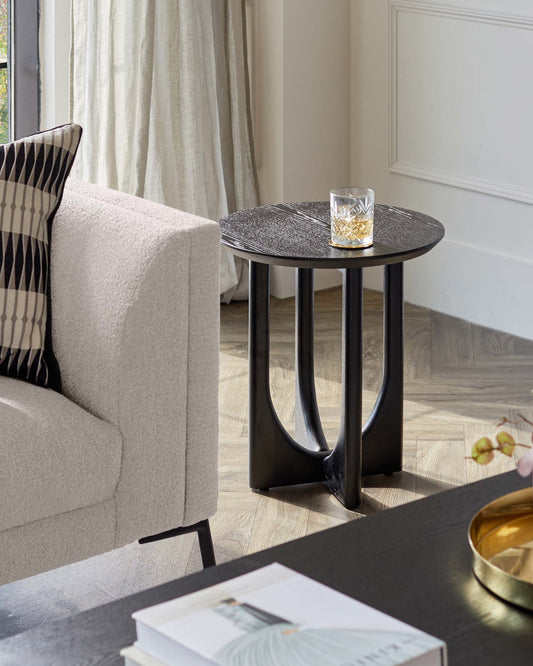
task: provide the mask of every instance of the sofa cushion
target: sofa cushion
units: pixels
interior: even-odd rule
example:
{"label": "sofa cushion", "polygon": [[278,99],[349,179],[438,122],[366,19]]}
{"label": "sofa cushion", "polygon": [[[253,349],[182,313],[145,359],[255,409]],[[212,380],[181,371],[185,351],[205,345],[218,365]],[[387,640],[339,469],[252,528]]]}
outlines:
{"label": "sofa cushion", "polygon": [[101,503],[114,496],[120,470],[122,442],[120,432],[113,426],[93,416],[57,392],[15,379],[0,376],[0,505],[0,531],[79,508]]}
{"label": "sofa cushion", "polygon": [[60,390],[59,368],[52,351],[49,305],[49,242],[52,220],[60,204],[65,183],[74,159],[81,135],[81,126],[70,124],[0,146],[0,374],[25,380]]}

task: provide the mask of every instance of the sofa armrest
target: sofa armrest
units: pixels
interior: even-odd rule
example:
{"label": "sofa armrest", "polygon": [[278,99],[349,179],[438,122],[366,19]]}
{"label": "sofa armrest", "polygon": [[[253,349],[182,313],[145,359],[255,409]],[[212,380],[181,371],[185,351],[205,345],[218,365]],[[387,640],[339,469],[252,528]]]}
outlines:
{"label": "sofa armrest", "polygon": [[117,546],[146,535],[165,530],[212,515],[216,507],[216,473],[218,436],[219,228],[216,223],[123,194],[70,180],[53,226],[51,252],[52,326],[54,349],[60,365],[64,394],[93,414],[116,425],[123,435],[122,465],[117,488]]}

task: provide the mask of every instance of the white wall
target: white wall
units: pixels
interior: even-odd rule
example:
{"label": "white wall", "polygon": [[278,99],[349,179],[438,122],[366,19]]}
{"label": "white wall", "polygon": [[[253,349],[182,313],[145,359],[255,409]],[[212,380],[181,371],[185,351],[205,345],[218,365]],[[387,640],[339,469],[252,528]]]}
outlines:
{"label": "white wall", "polygon": [[[430,254],[406,264],[406,300],[481,324],[533,339],[533,153],[531,64],[533,60],[533,4],[527,0],[454,0],[422,1],[352,0],[351,119],[352,140],[351,177],[353,183],[373,186],[378,201],[417,209],[434,216],[446,224],[446,239]],[[366,286],[380,287],[381,275],[376,270],[366,271]]]}
{"label": "white wall", "polygon": [[[350,47],[350,0],[253,0],[254,23],[252,73],[254,134],[262,203],[272,203],[329,199],[329,189],[348,184],[350,179],[350,60],[348,56]],[[294,295],[293,270],[275,267],[272,277],[272,293],[279,297]],[[337,271],[316,271],[315,282],[317,287],[324,288],[341,282]]]}

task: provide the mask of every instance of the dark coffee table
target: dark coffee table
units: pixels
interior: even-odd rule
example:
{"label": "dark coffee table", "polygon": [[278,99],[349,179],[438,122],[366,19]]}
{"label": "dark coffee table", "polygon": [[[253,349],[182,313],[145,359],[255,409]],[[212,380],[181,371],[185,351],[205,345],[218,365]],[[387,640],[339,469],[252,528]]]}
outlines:
{"label": "dark coffee table", "polygon": [[5,666],[76,666],[117,666],[122,663],[119,650],[135,641],[135,627],[130,615],[136,610],[207,587],[273,562],[279,562],[446,641],[448,648],[450,666],[518,666],[531,664],[533,651],[533,613],[517,608],[495,597],[478,583],[471,572],[471,556],[467,540],[467,528],[473,513],[497,496],[527,486],[515,472],[503,475],[441,493],[218,566],[77,615],[0,641],[0,665]]}
{"label": "dark coffee table", "polygon": [[[381,205],[375,206],[373,247],[357,250],[344,250],[330,246],[330,211],[328,201],[267,206],[236,212],[220,220],[222,242],[231,252],[250,261],[249,341],[250,385],[249,432],[250,452],[250,486],[255,489],[265,490],[272,487],[320,481],[349,509],[361,503],[361,475],[397,472],[402,468],[403,391],[403,263],[430,251],[444,237],[444,228],[437,220],[416,211]],[[343,384],[342,419],[338,441],[331,451],[322,430],[315,394],[313,350],[313,269],[344,268],[343,293]],[[295,267],[297,271],[296,309],[296,438],[291,437],[279,421],[271,400],[269,384],[269,277],[271,264]],[[362,268],[384,265],[384,375],[376,406],[363,430],[362,421]]]}

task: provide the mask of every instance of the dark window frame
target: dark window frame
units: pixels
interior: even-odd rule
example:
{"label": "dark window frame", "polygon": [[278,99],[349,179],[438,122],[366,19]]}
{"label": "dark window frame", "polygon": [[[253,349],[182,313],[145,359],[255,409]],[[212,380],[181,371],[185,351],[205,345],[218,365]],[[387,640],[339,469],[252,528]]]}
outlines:
{"label": "dark window frame", "polygon": [[11,139],[17,139],[38,132],[40,121],[40,89],[39,66],[39,0],[27,0],[22,1],[10,0],[9,5],[9,65],[8,69],[10,102],[9,130]]}

